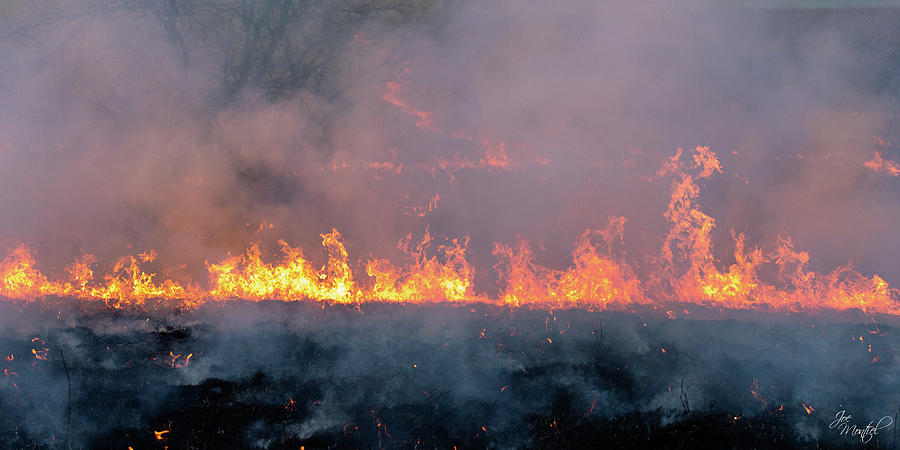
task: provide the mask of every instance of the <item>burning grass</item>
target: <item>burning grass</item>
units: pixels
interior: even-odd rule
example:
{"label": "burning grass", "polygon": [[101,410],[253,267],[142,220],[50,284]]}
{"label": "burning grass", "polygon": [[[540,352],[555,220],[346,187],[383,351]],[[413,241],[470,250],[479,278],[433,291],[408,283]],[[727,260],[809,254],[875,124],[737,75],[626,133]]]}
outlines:
{"label": "burning grass", "polygon": [[194,308],[211,301],[275,299],[285,301],[313,300],[329,304],[359,304],[367,302],[419,303],[428,302],[522,306],[543,309],[580,308],[590,310],[624,310],[647,304],[663,308],[674,302],[686,302],[718,308],[816,312],[824,310],[846,311],[856,309],[873,314],[900,314],[897,291],[878,275],[867,276],[855,271],[849,263],[825,274],[808,270],[810,254],[796,249],[790,237],[781,236],[774,251],[751,246],[743,234],[732,231],[734,244],[733,263],[724,267],[713,255],[714,218],[704,213],[698,203],[701,182],[722,171],[721,164],[709,147],[697,146],[689,159],[680,148],[657,172],[657,177],[672,177],[669,205],[664,215],[670,225],[659,254],[645,257],[653,271],[638,275],[638,262],[628,261],[614,249],[622,243],[626,217],[611,217],[606,229],[587,229],[576,241],[570,267],[560,270],[538,265],[528,242],[520,240],[517,246],[494,244],[502,290],[495,296],[474,290],[475,267],[466,259],[468,239],[453,239],[439,245],[427,230],[419,243],[414,245],[410,234],[398,246],[407,257],[406,263],[397,265],[373,256],[365,265],[365,278],[355,274],[341,235],[336,229],[320,236],[329,259],[321,266],[305,257],[303,250],[281,241],[281,261],[265,262],[258,246],[254,244],[244,254],[231,256],[217,263],[206,263],[209,279],[204,289],[198,282],[157,281],[156,274],[143,271],[140,264],[153,261],[157,254],[151,251],[121,258],[105,273],[94,279],[95,258],[87,253],[66,268],[68,279],[53,281],[37,268],[37,262],[26,246],[15,247],[0,264],[0,295],[21,301],[40,301],[52,296],[101,301],[112,307],[142,307],[149,301],[161,299],[184,308]]}

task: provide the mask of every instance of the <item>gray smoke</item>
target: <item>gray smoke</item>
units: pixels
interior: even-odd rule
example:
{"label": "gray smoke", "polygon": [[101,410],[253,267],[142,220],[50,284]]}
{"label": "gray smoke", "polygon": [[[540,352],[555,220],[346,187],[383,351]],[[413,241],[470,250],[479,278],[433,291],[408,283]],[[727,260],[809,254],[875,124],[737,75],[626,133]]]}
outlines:
{"label": "gray smoke", "polygon": [[[440,238],[472,236],[470,256],[477,263],[479,289],[493,289],[491,243],[513,241],[517,235],[542,244],[541,262],[563,268],[576,236],[587,227],[602,226],[610,214],[627,216],[626,244],[634,264],[657,252],[666,226],[663,216],[669,180],[652,177],[662,161],[678,148],[709,144],[721,159],[726,173],[709,181],[700,200],[717,221],[717,257],[730,261],[730,229],[747,233],[752,242],[769,247],[779,234],[791,234],[798,248],[811,250],[813,267],[825,271],[851,260],[866,274],[878,273],[892,281],[899,275],[890,260],[899,249],[891,231],[898,214],[896,178],[863,167],[876,149],[892,159],[896,138],[896,70],[895,10],[819,11],[736,8],[714,2],[632,4],[627,2],[421,3],[413,21],[373,15],[332,32],[312,7],[294,39],[331,58],[319,84],[272,93],[271,73],[233,93],[227,64],[238,50],[215,33],[215,13],[196,1],[180,29],[191,64],[179,70],[179,54],[153,16],[126,8],[96,9],[98,2],[71,1],[44,8],[15,3],[6,8],[0,134],[3,138],[0,235],[6,248],[21,241],[35,246],[47,272],[57,270],[85,250],[106,260],[151,247],[159,252],[162,276],[203,278],[203,265],[258,240],[271,247],[280,238],[322,259],[318,235],[336,227],[343,233],[354,260],[374,255],[397,259],[396,242],[408,233],[421,237],[427,227]],[[507,159],[509,170],[489,164]],[[425,206],[439,195],[433,212]]]}
{"label": "gray smoke", "polygon": [[[695,427],[693,431],[671,432],[672,439],[710,439],[711,429],[721,445],[741,444],[801,446],[854,444],[854,439],[827,427],[839,410],[846,410],[859,424],[893,415],[899,400],[896,391],[895,326],[885,322],[849,322],[833,317],[792,317],[745,314],[731,317],[667,319],[656,313],[506,311],[482,307],[366,305],[359,309],[301,304],[233,302],[224,307],[211,305],[188,315],[133,316],[89,315],[63,307],[60,317],[34,308],[10,312],[0,343],[15,359],[2,364],[17,375],[0,378],[0,431],[12,446],[69,444],[73,447],[102,448],[150,444],[274,448],[309,446],[409,447],[417,442],[426,447],[474,446],[543,447],[589,438],[601,442],[636,445],[663,427]],[[31,348],[49,349],[47,361],[32,357]],[[165,442],[157,442],[152,431],[170,430]],[[892,428],[874,437],[886,445]],[[751,430],[741,442],[740,430]]]}

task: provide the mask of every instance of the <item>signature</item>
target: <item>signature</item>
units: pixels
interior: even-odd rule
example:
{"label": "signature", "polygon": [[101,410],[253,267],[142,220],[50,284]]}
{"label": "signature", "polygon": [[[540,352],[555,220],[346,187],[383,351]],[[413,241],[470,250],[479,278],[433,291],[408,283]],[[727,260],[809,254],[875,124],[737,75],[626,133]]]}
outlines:
{"label": "signature", "polygon": [[829,424],[828,428],[838,430],[841,435],[854,436],[858,436],[862,443],[868,443],[874,436],[878,434],[878,431],[890,427],[893,423],[893,419],[889,416],[884,416],[876,422],[872,419],[865,427],[861,427],[855,424],[850,424],[851,414],[847,414],[845,410],[840,410],[835,415],[835,419]]}

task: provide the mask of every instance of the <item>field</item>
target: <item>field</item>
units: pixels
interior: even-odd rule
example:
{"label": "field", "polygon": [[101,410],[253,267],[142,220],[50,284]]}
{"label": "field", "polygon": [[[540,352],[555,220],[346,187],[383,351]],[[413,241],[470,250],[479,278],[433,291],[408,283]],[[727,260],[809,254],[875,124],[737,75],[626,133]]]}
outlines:
{"label": "field", "polygon": [[[371,304],[354,307],[278,302],[212,304],[193,312],[159,311],[151,316],[79,306],[60,300],[59,308],[3,306],[4,327],[0,339],[6,373],[0,386],[0,432],[8,448],[511,448],[578,448],[604,444],[619,448],[856,448],[865,437],[828,426],[843,409],[859,427],[896,413],[900,400],[896,389],[896,328],[869,318],[704,311],[645,311],[611,312],[510,310],[484,306],[414,306]],[[882,448],[895,444],[892,424],[869,436],[868,446]]]}

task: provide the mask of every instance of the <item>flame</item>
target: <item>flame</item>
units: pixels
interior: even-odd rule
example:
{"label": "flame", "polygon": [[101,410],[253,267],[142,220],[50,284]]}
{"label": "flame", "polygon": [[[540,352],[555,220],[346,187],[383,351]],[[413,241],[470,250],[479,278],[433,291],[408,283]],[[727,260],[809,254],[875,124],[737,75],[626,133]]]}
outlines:
{"label": "flame", "polygon": [[864,166],[876,172],[882,171],[887,173],[892,176],[896,177],[900,176],[900,164],[894,161],[884,159],[879,151],[874,151],[873,159],[865,162]]}
{"label": "flame", "polygon": [[437,209],[440,198],[439,192],[434,195],[425,205],[417,206],[406,206],[401,209],[401,211],[404,215],[411,216],[424,217],[430,213]]}
{"label": "flame", "polygon": [[[65,279],[53,280],[42,273],[29,246],[16,245],[0,263],[0,296],[28,303],[51,297],[100,301],[112,307],[147,307],[150,300],[166,301],[189,309],[207,301],[250,300],[313,301],[350,304],[371,301],[407,303],[435,302],[476,303],[544,309],[581,308],[592,310],[623,309],[640,304],[659,306],[674,302],[699,304],[717,308],[787,311],[859,310],[865,313],[900,314],[897,299],[898,291],[877,275],[864,276],[847,264],[823,275],[806,269],[811,255],[796,249],[790,237],[781,235],[775,248],[768,251],[748,243],[745,235],[731,231],[734,248],[731,261],[725,265],[713,257],[714,218],[704,213],[698,201],[702,183],[723,171],[717,156],[708,147],[700,146],[687,159],[680,147],[661,167],[656,177],[672,177],[665,218],[671,224],[658,255],[652,258],[656,271],[643,279],[617,249],[624,241],[626,217],[612,216],[604,229],[587,228],[576,240],[569,267],[557,269],[539,265],[528,241],[520,238],[515,244],[495,243],[500,292],[495,297],[474,290],[475,269],[466,258],[468,238],[438,242],[427,229],[422,239],[414,244],[410,234],[398,246],[406,260],[400,264],[372,256],[364,265],[365,277],[356,277],[342,237],[336,229],[319,236],[328,256],[325,264],[315,264],[302,251],[281,240],[280,260],[265,261],[258,244],[218,262],[207,262],[208,279],[205,289],[198,283],[161,280],[143,268],[158,258],[153,249],[120,259],[104,272],[94,256],[86,253],[64,268]],[[503,167],[503,143],[496,146],[492,166]],[[436,194],[427,209],[433,209],[440,197]],[[689,311],[677,308],[666,311],[670,318],[675,318],[675,310]],[[260,229],[275,227],[264,222]]]}
{"label": "flame", "polygon": [[172,368],[177,368],[188,367],[191,359],[193,356],[192,352],[186,355],[180,354],[174,354],[174,352],[170,351],[168,357],[169,360],[167,364]]}
{"label": "flame", "polygon": [[422,240],[417,244],[414,250],[410,249],[411,234],[401,241],[399,248],[413,261],[408,268],[396,266],[383,259],[372,259],[366,266],[366,273],[375,280],[370,292],[363,296],[375,300],[401,302],[420,302],[435,301],[458,302],[489,301],[486,297],[479,296],[472,291],[472,283],[474,276],[474,270],[465,258],[465,253],[468,239],[461,242],[455,238],[449,245],[439,245],[437,255],[428,257],[427,252],[433,240],[430,234],[427,230]]}
{"label": "flame", "polygon": [[39,271],[35,268],[35,260],[30,250],[22,244],[12,250],[0,264],[0,294],[7,297],[30,301],[49,296],[70,296],[103,300],[115,308],[127,304],[139,306],[151,298],[170,298],[187,299],[196,298],[195,290],[181,286],[170,279],[158,284],[153,281],[155,274],[146,274],[139,269],[140,262],[151,262],[157,255],[152,251],[139,255],[137,260],[134,256],[123,257],[116,262],[111,273],[104,276],[104,283],[97,285],[89,285],[94,273],[89,267],[96,260],[91,254],[85,254],[65,269],[69,276],[69,282],[51,282]]}
{"label": "flame", "polygon": [[10,252],[0,264],[0,273],[2,277],[0,281],[0,293],[7,297],[30,301],[49,296],[64,296],[72,293],[72,286],[68,284],[49,281],[46,277],[37,270],[35,260],[30,250],[23,245],[19,245]]}
{"label": "flame", "polygon": [[586,230],[578,239],[573,255],[573,266],[566,270],[552,270],[534,263],[534,256],[527,241],[521,239],[516,248],[501,244],[496,244],[494,253],[502,262],[496,267],[507,284],[500,300],[505,304],[515,306],[543,306],[553,309],[578,307],[592,309],[603,309],[613,306],[622,306],[639,303],[647,303],[642,290],[640,281],[626,264],[617,262],[608,256],[603,256],[591,240],[592,235],[601,235],[609,248],[614,236],[621,238],[621,231],[625,221],[623,217],[610,218],[609,228],[602,230]]}
{"label": "flame", "polygon": [[750,392],[754,399],[763,405],[764,407],[767,406],[767,402],[766,398],[759,393],[759,388],[758,379],[754,378],[750,388]]}
{"label": "flame", "polygon": [[218,300],[240,299],[259,300],[269,299],[288,301],[306,299],[348,302],[356,300],[357,292],[348,263],[348,255],[341,241],[341,236],[335,229],[331,233],[320,235],[329,255],[328,263],[320,269],[316,269],[312,263],[306,259],[301,249],[292,247],[284,241],[280,241],[284,257],[280,263],[268,264],[262,261],[260,249],[255,244],[243,255],[230,257],[217,264],[206,264],[210,275],[210,290],[205,297]]}
{"label": "flame", "polygon": [[401,98],[404,90],[402,86],[396,82],[386,82],[386,91],[381,98],[394,106],[400,108],[404,113],[417,117],[416,126],[436,133],[440,132],[434,122],[434,112],[421,110],[410,105]]}
{"label": "flame", "polygon": [[481,159],[480,164],[483,167],[502,170],[509,170],[515,164],[506,153],[505,148],[505,142],[500,142],[494,145],[486,139],[482,141],[482,147],[484,148],[485,152],[484,158]]}
{"label": "flame", "polygon": [[35,337],[32,340],[33,347],[31,351],[34,356],[36,360],[49,361],[49,349],[45,347],[45,341],[40,338]]}
{"label": "flame", "polygon": [[[90,288],[89,297],[103,300],[115,307],[120,307],[123,303],[140,306],[149,298],[172,298],[187,299],[196,298],[191,288],[184,287],[171,280],[166,280],[158,284],[153,281],[155,274],[147,274],[140,269],[138,260],[132,256],[127,256],[118,260],[115,264],[112,272],[104,277],[105,283],[98,287]],[[155,258],[155,254],[152,250],[148,253],[139,254],[140,262],[150,262]]]}
{"label": "flame", "polygon": [[[746,249],[745,236],[731,231],[735,243],[734,264],[721,271],[712,255],[711,231],[715,228],[715,220],[701,211],[694,200],[699,194],[698,180],[722,171],[715,154],[706,147],[697,147],[694,156],[694,169],[702,169],[695,176],[684,170],[680,162],[681,150],[660,170],[660,174],[675,173],[676,179],[672,186],[670,202],[665,216],[672,224],[661,251],[661,258],[665,264],[663,272],[669,275],[670,283],[675,299],[726,308],[744,308],[761,307],[790,311],[832,309],[837,310],[859,309],[867,313],[900,314],[895,298],[897,291],[877,275],[868,278],[853,270],[850,265],[841,266],[829,274],[821,275],[806,271],[805,266],[809,259],[808,253],[795,251],[790,237],[781,237],[779,245],[772,254],[766,256],[760,248]],[[780,285],[763,282],[758,275],[760,267],[773,261],[781,279]],[[689,269],[682,275],[673,275],[674,268],[682,261],[687,261]]]}

